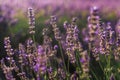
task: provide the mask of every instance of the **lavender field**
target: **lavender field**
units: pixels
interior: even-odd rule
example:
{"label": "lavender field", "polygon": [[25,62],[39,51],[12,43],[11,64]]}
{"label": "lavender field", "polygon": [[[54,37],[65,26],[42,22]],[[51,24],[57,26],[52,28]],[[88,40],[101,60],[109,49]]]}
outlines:
{"label": "lavender field", "polygon": [[0,0],[0,80],[120,80],[120,4],[120,0]]}

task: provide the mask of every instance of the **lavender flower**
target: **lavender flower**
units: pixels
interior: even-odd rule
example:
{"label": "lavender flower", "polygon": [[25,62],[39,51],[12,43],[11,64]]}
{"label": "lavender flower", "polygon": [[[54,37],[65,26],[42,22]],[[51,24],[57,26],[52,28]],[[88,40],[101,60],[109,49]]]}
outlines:
{"label": "lavender flower", "polygon": [[66,74],[64,70],[60,68],[58,68],[58,74],[59,80],[65,79],[66,78]]}
{"label": "lavender flower", "polygon": [[48,68],[47,70],[49,77],[49,79],[54,79],[56,77],[57,73],[56,71],[56,73],[54,72],[52,67]]}
{"label": "lavender flower", "polygon": [[117,22],[115,33],[116,31],[116,39],[115,43],[116,45],[116,49],[114,50],[114,54],[115,60],[119,61],[120,59],[120,53],[119,55],[120,47],[120,34],[119,29],[120,31],[119,27],[120,29],[120,21],[118,21],[118,24]]}
{"label": "lavender flower", "polygon": [[9,57],[13,55],[14,53],[13,54],[13,49],[11,48],[10,39],[9,37],[5,37],[4,40],[4,42],[5,46],[4,46],[6,49],[7,54]]}
{"label": "lavender flower", "polygon": [[105,30],[101,33],[101,36],[100,41],[101,39],[100,44],[100,51],[101,53],[106,54],[108,55],[110,52],[110,50],[112,46],[114,43],[113,44],[114,40],[113,41],[114,37],[112,36],[114,36],[114,32],[111,27],[110,24],[107,24],[107,26]]}
{"label": "lavender flower", "polygon": [[17,67],[15,63],[15,59],[14,61],[13,58],[14,53],[12,48],[11,47],[10,41],[9,37],[5,37],[4,40],[5,47],[4,45],[5,49],[6,47],[7,56],[9,56],[5,58],[8,60],[8,61],[10,65],[10,67],[15,67],[16,70]]}
{"label": "lavender flower", "polygon": [[52,25],[55,37],[56,40],[60,41],[61,39],[61,37],[59,29],[57,26],[56,21],[57,20],[55,16],[51,16],[51,20],[50,24]]}
{"label": "lavender flower", "polygon": [[90,59],[88,55],[87,51],[83,51],[81,54],[80,63],[81,61],[83,72],[83,77],[86,78],[89,76],[89,61]]}
{"label": "lavender flower", "polygon": [[89,50],[91,50],[93,55],[97,61],[98,59],[99,61],[99,56],[98,52],[99,54],[99,49],[100,45],[98,44],[102,44],[99,42],[101,41],[100,36],[101,38],[100,32],[102,31],[100,23],[100,18],[98,14],[99,12],[98,7],[95,6],[91,8],[90,12],[90,16],[88,18],[88,28],[85,30],[89,32],[85,34],[88,34],[86,35],[85,36],[85,37],[87,40],[89,46]]}
{"label": "lavender flower", "polygon": [[77,80],[78,78],[76,71],[75,73],[71,75],[70,80]]}
{"label": "lavender flower", "polygon": [[28,80],[28,78],[26,76],[25,72],[20,72],[22,73],[18,73],[17,76],[21,77],[19,78],[23,80]]}
{"label": "lavender flower", "polygon": [[[100,19],[98,15],[98,9],[95,7],[94,6],[92,10],[91,8],[91,13],[89,17],[88,18],[88,24],[89,36],[89,40],[91,43],[92,44],[96,43],[96,41],[94,40],[96,40],[99,27],[99,21]],[[95,45],[90,45],[93,46]]]}
{"label": "lavender flower", "polygon": [[71,63],[75,63],[76,61],[75,56],[75,52],[74,54],[75,50],[82,51],[82,47],[80,42],[79,41],[78,35],[79,31],[77,26],[75,22],[76,22],[76,20],[78,19],[74,18],[73,17],[71,25],[69,24],[65,24],[67,23],[63,24],[66,26],[66,45],[67,49],[66,47],[66,53],[68,56],[71,62]]}
{"label": "lavender flower", "polygon": [[19,44],[19,62],[21,65],[25,65],[24,62],[24,61],[26,57],[25,55],[26,55],[25,49],[26,50],[24,46],[25,45]]}
{"label": "lavender flower", "polygon": [[47,68],[46,64],[47,60],[47,57],[44,50],[42,46],[38,46],[38,48],[36,60],[36,64],[34,66],[35,73],[36,71],[38,76],[40,74],[45,74],[46,72],[46,68]]}
{"label": "lavender flower", "polygon": [[47,31],[48,33],[48,29],[46,28],[44,28],[43,31],[43,36],[44,40],[43,38],[43,44],[44,50],[47,56],[50,57],[55,55],[56,53],[56,49],[53,49],[52,46],[52,39],[49,37]]}
{"label": "lavender flower", "polygon": [[14,68],[12,67],[7,67],[5,64],[4,59],[2,59],[1,62],[1,67],[3,70],[4,75],[5,73],[5,78],[8,80],[12,80],[10,79],[14,80],[15,80],[15,79],[12,74],[12,72]]}
{"label": "lavender flower", "polygon": [[34,31],[35,27],[35,23],[34,12],[32,8],[29,8],[28,11],[29,23],[29,33],[31,34],[35,34],[35,29]]}
{"label": "lavender flower", "polygon": [[32,39],[30,37],[27,41],[27,52],[26,50],[27,54],[32,54],[34,49],[34,43]]}
{"label": "lavender flower", "polygon": [[90,16],[88,18],[88,26],[90,39],[91,42],[95,40],[95,37],[97,32],[96,32],[99,26],[99,21],[100,19],[98,15],[98,8],[97,7],[93,7],[91,10]]}
{"label": "lavender flower", "polygon": [[115,28],[116,33],[119,35],[120,33],[119,29],[120,31],[120,19],[117,23],[117,24]]}

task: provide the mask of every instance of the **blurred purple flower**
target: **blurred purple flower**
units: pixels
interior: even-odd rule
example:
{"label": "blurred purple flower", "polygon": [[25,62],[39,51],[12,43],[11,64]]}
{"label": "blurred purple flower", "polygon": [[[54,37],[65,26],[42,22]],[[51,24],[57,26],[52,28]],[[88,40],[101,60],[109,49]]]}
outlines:
{"label": "blurred purple flower", "polygon": [[55,45],[54,48],[54,50],[57,50],[58,49],[58,45]]}

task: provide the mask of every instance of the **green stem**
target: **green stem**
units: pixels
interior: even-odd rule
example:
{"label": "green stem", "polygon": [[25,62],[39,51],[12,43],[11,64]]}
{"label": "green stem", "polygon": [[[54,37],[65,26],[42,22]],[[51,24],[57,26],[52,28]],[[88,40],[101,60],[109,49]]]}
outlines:
{"label": "green stem", "polygon": [[78,60],[79,56],[76,54],[78,53],[75,54],[76,58],[76,63],[79,69],[80,68],[79,61],[78,63],[79,58]]}
{"label": "green stem", "polygon": [[63,62],[65,71],[67,72],[66,66],[65,63],[64,57],[62,49],[60,42],[58,42],[60,48],[60,52],[62,57]]}
{"label": "green stem", "polygon": [[107,75],[106,75],[108,80],[109,80],[110,74],[111,74],[111,70],[109,70],[111,67],[111,53],[112,53],[110,48],[110,54],[108,56],[107,66],[106,69],[108,68],[108,70]]}
{"label": "green stem", "polygon": [[[76,59],[76,62],[78,67],[77,67],[79,71],[83,71],[82,70],[80,59],[80,54],[79,56],[80,51],[77,50],[75,55]],[[79,78],[80,80],[81,73],[79,73]]]}
{"label": "green stem", "polygon": [[32,35],[33,40],[35,43],[35,37],[36,36]]}
{"label": "green stem", "polygon": [[103,72],[104,72],[104,70],[102,66],[100,61],[98,61],[99,65]]}
{"label": "green stem", "polygon": [[[94,80],[99,80],[96,75],[92,68],[90,69],[93,75],[96,79]],[[91,63],[91,67],[94,67],[92,65]]]}
{"label": "green stem", "polygon": [[68,63],[67,64],[68,68],[68,72],[67,76],[69,77],[69,56],[68,58]]}
{"label": "green stem", "polygon": [[32,36],[35,46],[36,51],[37,50],[36,41],[35,40],[35,36],[33,34]]}
{"label": "green stem", "polygon": [[96,75],[92,69],[91,72],[92,72],[94,77],[95,77],[96,80],[98,80],[98,79]]}
{"label": "green stem", "polygon": [[[92,68],[91,69],[90,69],[92,73],[95,78],[95,80],[99,80],[96,75]],[[89,57],[90,57],[91,45],[91,43],[89,43],[88,46],[89,47],[88,52]],[[92,63],[91,66],[92,67]]]}

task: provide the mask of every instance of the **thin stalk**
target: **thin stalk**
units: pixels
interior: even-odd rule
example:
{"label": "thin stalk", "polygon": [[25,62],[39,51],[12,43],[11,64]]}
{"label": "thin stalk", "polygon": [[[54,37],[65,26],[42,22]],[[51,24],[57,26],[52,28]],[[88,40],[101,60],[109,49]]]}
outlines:
{"label": "thin stalk", "polygon": [[[111,59],[110,61],[111,57],[111,53],[108,58],[109,58],[108,61],[108,67],[110,70],[111,63]],[[111,76],[109,74],[112,72],[110,71],[109,70],[108,76]]]}
{"label": "thin stalk", "polygon": [[104,70],[102,66],[100,61],[98,61],[99,65],[103,72],[104,72]]}
{"label": "thin stalk", "polygon": [[110,71],[109,68],[110,70],[111,64],[111,53],[112,53],[110,48],[110,54],[108,56],[107,66],[106,69],[108,68],[109,72],[108,70],[107,74],[106,72],[106,76],[108,80],[109,80],[110,75],[111,73],[111,69]]}
{"label": "thin stalk", "polygon": [[80,65],[79,60],[80,58],[77,52],[76,53],[75,55],[76,59],[76,63],[80,71]]}
{"label": "thin stalk", "polygon": [[[80,59],[79,51],[77,50],[75,55],[78,68],[79,72],[81,70],[82,71],[81,63],[79,59]],[[79,73],[79,78],[80,80],[81,73]]]}
{"label": "thin stalk", "polygon": [[[90,69],[92,73],[95,78],[95,80],[99,80],[96,75],[92,68]],[[91,66],[93,67],[92,63]]]}
{"label": "thin stalk", "polygon": [[65,71],[67,72],[66,66],[65,63],[64,57],[62,49],[60,42],[58,42],[59,48],[60,46],[60,51],[62,58],[64,66]]}
{"label": "thin stalk", "polygon": [[93,71],[92,69],[91,72],[92,72],[94,77],[95,77],[96,80],[99,80],[96,75]]}
{"label": "thin stalk", "polygon": [[[107,74],[106,70],[105,73],[106,79],[109,79],[107,75]],[[107,60],[106,54],[105,57],[106,65],[108,63]]]}
{"label": "thin stalk", "polygon": [[36,36],[32,35],[33,40],[35,43],[35,37]]}
{"label": "thin stalk", "polygon": [[35,46],[36,51],[37,49],[37,47],[35,37],[33,34],[32,36]]}
{"label": "thin stalk", "polygon": [[[96,75],[92,68],[90,69],[92,73],[96,80],[99,80]],[[88,46],[88,54],[90,58],[90,53],[91,47],[91,43],[89,43]],[[90,65],[90,64],[89,63],[89,65]],[[92,64],[91,65],[92,67]]]}
{"label": "thin stalk", "polygon": [[[110,69],[111,65],[111,52],[110,50],[110,54],[108,58],[108,69]],[[109,71],[107,76],[110,77],[111,71],[112,70]]]}
{"label": "thin stalk", "polygon": [[67,64],[68,68],[68,72],[67,76],[69,77],[69,56],[68,58],[68,63]]}

